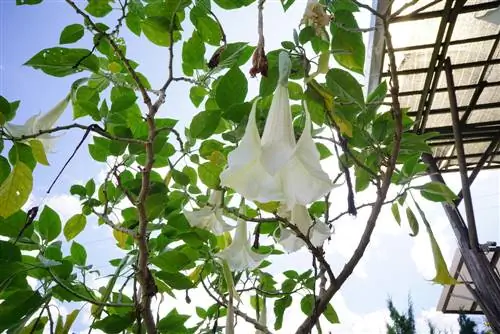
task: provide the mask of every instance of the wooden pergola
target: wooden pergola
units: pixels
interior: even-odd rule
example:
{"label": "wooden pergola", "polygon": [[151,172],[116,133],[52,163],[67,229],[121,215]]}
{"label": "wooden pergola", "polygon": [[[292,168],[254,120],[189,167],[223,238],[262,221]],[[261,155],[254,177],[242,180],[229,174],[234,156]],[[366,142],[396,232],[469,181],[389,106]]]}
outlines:
{"label": "wooden pergola", "polygon": [[[443,205],[456,237],[459,247],[451,268],[451,274],[464,283],[454,286],[445,286],[437,308],[444,312],[484,313],[491,321],[492,316],[500,321],[500,305],[499,248],[489,240],[478,240],[470,187],[481,170],[500,168],[500,8],[500,1],[482,0],[421,0],[397,15],[390,23],[400,85],[400,96],[401,106],[409,108],[408,114],[416,121],[412,130],[417,133],[438,132],[438,136],[429,141],[433,154],[423,154],[422,159],[429,167],[428,173],[432,180],[444,183],[442,173],[456,172],[460,174],[462,188],[454,205]],[[372,17],[372,24],[376,29],[371,33],[369,42],[368,89],[373,90],[379,82],[389,77],[387,52],[380,25],[380,19]],[[406,1],[374,0],[373,7],[382,13],[392,4],[391,12],[397,11]],[[465,218],[458,209],[460,204],[464,204]],[[392,100],[387,95],[387,103]]]}

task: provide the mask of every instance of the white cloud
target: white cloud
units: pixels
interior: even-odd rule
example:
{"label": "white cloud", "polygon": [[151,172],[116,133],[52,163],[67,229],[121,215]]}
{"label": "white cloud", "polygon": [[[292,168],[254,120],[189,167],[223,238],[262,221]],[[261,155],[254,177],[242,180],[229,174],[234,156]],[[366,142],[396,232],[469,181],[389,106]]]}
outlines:
{"label": "white cloud", "polygon": [[436,328],[438,330],[451,334],[459,332],[459,327],[457,319],[457,315],[451,314],[446,314],[437,311],[432,308],[427,310],[423,310],[420,315],[416,320],[416,333],[424,333],[428,332],[428,322],[430,321]]}
{"label": "white cloud", "polygon": [[43,202],[58,213],[63,223],[69,219],[73,215],[81,212],[81,207],[80,202],[75,196],[64,194],[54,195],[50,196]]}

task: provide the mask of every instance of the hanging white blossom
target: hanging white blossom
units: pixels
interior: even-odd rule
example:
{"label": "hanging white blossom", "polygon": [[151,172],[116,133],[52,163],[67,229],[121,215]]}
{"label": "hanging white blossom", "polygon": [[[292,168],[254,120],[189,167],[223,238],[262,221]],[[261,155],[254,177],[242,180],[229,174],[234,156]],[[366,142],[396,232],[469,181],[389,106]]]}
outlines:
{"label": "hanging white blossom", "polygon": [[222,215],[222,191],[218,190],[214,190],[211,194],[209,199],[208,204],[199,210],[193,211],[189,211],[185,210],[184,213],[185,216],[191,226],[200,228],[205,229],[210,231],[216,235],[222,235],[224,232],[229,231],[235,227],[226,223]]}
{"label": "hanging white blossom", "polygon": [[[43,131],[51,129],[61,116],[67,107],[71,95],[68,95],[48,112],[43,114],[39,113],[31,117],[22,125],[18,125],[9,123],[5,125],[5,128],[11,136],[19,138],[25,136],[30,136],[35,135]],[[51,151],[54,145],[57,136],[49,134],[43,134],[36,137],[35,139],[40,140],[44,147],[45,151]]]}

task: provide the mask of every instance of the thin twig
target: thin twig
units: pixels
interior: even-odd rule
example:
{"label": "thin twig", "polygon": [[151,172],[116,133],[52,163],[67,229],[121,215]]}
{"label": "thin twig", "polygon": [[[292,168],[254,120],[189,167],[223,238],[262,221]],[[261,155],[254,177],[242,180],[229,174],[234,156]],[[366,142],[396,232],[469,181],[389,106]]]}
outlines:
{"label": "thin twig", "polygon": [[103,34],[103,36],[110,44],[116,54],[120,60],[124,63],[125,67],[129,73],[139,89],[143,98],[144,103],[148,106],[148,108],[152,107],[152,103],[147,91],[141,81],[136,71],[134,70],[129,61],[125,56],[120,48],[111,36],[101,30],[92,19],[92,18],[83,11],[76,5],[74,1],[70,0],[65,0],[75,11],[85,19],[92,29],[98,33]]}

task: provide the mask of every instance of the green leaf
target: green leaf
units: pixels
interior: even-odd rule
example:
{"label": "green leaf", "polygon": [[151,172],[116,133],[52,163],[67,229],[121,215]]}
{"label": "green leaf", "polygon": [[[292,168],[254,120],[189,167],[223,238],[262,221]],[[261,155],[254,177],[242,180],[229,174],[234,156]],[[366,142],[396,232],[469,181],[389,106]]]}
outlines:
{"label": "green leaf", "polygon": [[183,290],[193,288],[194,286],[193,282],[186,276],[178,272],[163,272],[161,271],[154,274],[161,280],[167,284],[172,288],[178,290]]}
{"label": "green leaf", "polygon": [[391,206],[391,210],[393,215],[395,219],[399,226],[400,224],[401,226],[401,219],[399,211],[398,205],[397,203],[393,203]]}
{"label": "green leaf", "polygon": [[204,141],[203,141],[200,147],[199,152],[200,156],[208,160],[213,152],[216,151],[222,152],[224,147],[223,143],[220,142],[214,139],[209,139]]}
{"label": "green leaf", "polygon": [[320,154],[320,160],[322,160],[327,158],[331,156],[332,156],[332,154],[331,152],[324,144],[320,143],[316,143],[316,147],[318,151]]}
{"label": "green leaf", "polygon": [[2,96],[0,96],[0,126],[13,119],[15,115],[15,111],[12,107],[10,103]]}
{"label": "green leaf", "polygon": [[211,189],[215,189],[219,186],[220,182],[219,176],[222,171],[222,167],[210,162],[202,164],[198,166],[198,175],[202,183]]}
{"label": "green leaf", "polygon": [[204,53],[205,55],[205,45],[202,40],[198,32],[195,30],[192,35],[192,37],[183,44],[182,53],[182,58],[183,62],[182,64],[185,74],[190,76],[193,75],[193,69],[203,69],[205,66]]}
{"label": "green leaf", "polygon": [[24,227],[23,235],[21,236],[30,238],[33,233],[33,228],[34,230],[33,224],[25,228],[26,220],[26,213],[20,210],[15,213],[4,219],[0,217],[0,235],[5,236],[12,238],[16,238],[19,234]]}
{"label": "green leaf", "polygon": [[73,195],[79,195],[81,199],[86,197],[86,189],[84,186],[80,185],[72,185],[70,189],[70,193]]}
{"label": "green leaf", "polygon": [[170,172],[172,172],[172,178],[173,178],[175,182],[179,183],[180,185],[187,186],[190,182],[190,178],[185,174],[184,173],[174,169]]}
{"label": "green leaf", "polygon": [[419,229],[419,225],[418,221],[415,216],[412,210],[408,207],[406,209],[406,214],[408,221],[410,227],[412,231],[413,232],[409,234],[414,237],[414,236],[418,235]]}
{"label": "green leaf", "polygon": [[292,303],[292,296],[288,295],[284,297],[276,300],[274,304],[274,311],[275,317],[274,330],[278,330],[282,328],[284,313],[287,307],[288,308]]}
{"label": "green leaf", "polygon": [[8,217],[20,209],[27,201],[32,190],[33,182],[32,171],[23,162],[17,162],[9,175],[0,186],[0,217]]}
{"label": "green leaf", "polygon": [[61,232],[61,221],[58,214],[52,209],[46,205],[43,210],[38,221],[37,226],[39,232],[43,239],[49,242],[57,238]]}
{"label": "green leaf", "polygon": [[248,83],[246,77],[238,67],[234,66],[221,78],[216,90],[216,101],[219,107],[224,109],[229,107],[234,104],[243,103],[247,94],[248,88]]}
{"label": "green leaf", "polygon": [[428,233],[432,249],[434,259],[434,263],[436,271],[436,276],[431,280],[436,283],[444,285],[450,285],[457,284],[457,281],[449,274],[448,268],[436,239],[431,228],[430,224],[427,219],[424,212],[423,212],[418,204],[414,200],[414,203],[420,215]]}
{"label": "green leaf", "polygon": [[90,197],[94,194],[96,186],[95,185],[95,181],[92,179],[91,179],[86,183],[85,188],[86,190],[86,194],[89,198]]}
{"label": "green leaf", "polygon": [[328,88],[330,88],[334,95],[347,102],[353,102],[357,104],[361,109],[364,109],[364,99],[361,85],[358,82],[349,72],[339,69],[331,69],[326,76],[326,81]]}
{"label": "green leaf", "polygon": [[85,248],[80,244],[76,242],[73,242],[70,250],[72,259],[74,263],[81,266],[85,266],[87,257],[87,254]]}
{"label": "green leaf", "polygon": [[175,250],[171,250],[163,253],[151,259],[151,263],[159,267],[162,271],[171,273],[172,272],[177,272],[184,269],[192,263],[192,262],[187,255],[180,251]]}
{"label": "green leaf", "polygon": [[368,113],[372,113],[373,115],[374,116],[379,107],[385,98],[387,94],[387,85],[386,81],[384,81],[378,85],[377,88],[370,93],[367,98],[367,109]]}
{"label": "green leaf", "polygon": [[431,201],[438,202],[446,202],[453,205],[454,200],[458,198],[454,192],[444,184],[440,182],[430,182],[416,188],[421,189],[420,192],[423,197]]}
{"label": "green leaf", "polygon": [[197,107],[202,103],[205,97],[208,93],[208,91],[204,88],[200,86],[194,86],[192,87],[191,87],[189,96],[193,104]]}
{"label": "green leaf", "polygon": [[89,0],[89,3],[85,8],[86,11],[93,16],[98,17],[103,17],[110,13],[112,10],[112,8],[108,0]]}
{"label": "green leaf", "polygon": [[32,170],[36,167],[36,161],[33,155],[32,150],[30,146],[22,143],[16,142],[9,151],[8,155],[11,163],[13,166],[19,162],[23,163]]}
{"label": "green leaf", "polygon": [[[42,50],[25,63],[24,65],[39,69],[45,73],[57,77],[62,77],[87,70],[98,73],[99,69],[99,59],[87,49],[75,49],[56,47]],[[75,67],[76,63],[80,65],[76,69]]]}
{"label": "green leaf", "polygon": [[70,218],[65,225],[63,233],[67,241],[70,241],[83,231],[85,227],[87,222],[86,220],[86,216],[82,214],[76,214]]}
{"label": "green leaf", "polygon": [[363,38],[353,14],[351,12],[342,10],[335,13],[335,21],[330,25],[332,36],[332,41],[331,48],[334,53],[335,60],[342,66],[359,74],[363,74],[365,59],[365,47],[363,42]]}
{"label": "green leaf", "polygon": [[218,126],[220,122],[221,116],[221,110],[207,110],[201,112],[194,116],[191,122],[190,129],[191,136],[194,138],[205,139],[209,137],[214,133]]}
{"label": "green leaf", "polygon": [[11,171],[11,167],[8,161],[9,160],[2,156],[0,156],[0,184],[2,184],[9,175]]}
{"label": "green leaf", "polygon": [[37,292],[29,290],[18,290],[7,296],[0,305],[0,332],[6,330],[24,319],[27,320],[46,300]]}
{"label": "green leaf", "polygon": [[32,151],[32,153],[37,162],[43,165],[44,165],[48,166],[49,164],[45,151],[44,147],[41,141],[36,139],[33,139],[29,141]]}
{"label": "green leaf", "polygon": [[121,332],[126,330],[135,321],[135,317],[133,312],[129,312],[125,314],[113,314],[101,320],[95,322],[91,327],[95,329],[99,329],[106,333],[117,334]]}
{"label": "green leaf", "polygon": [[283,271],[283,276],[284,275],[288,278],[293,279],[297,279],[299,278],[299,274],[296,271],[292,270],[288,270],[284,272]]}
{"label": "green leaf", "polygon": [[301,300],[300,304],[302,312],[306,315],[308,316],[312,314],[314,306],[314,302],[315,300],[314,295],[310,294],[305,296],[301,299]]}
{"label": "green leaf", "polygon": [[179,314],[175,308],[169,312],[166,316],[159,321],[157,329],[161,332],[166,333],[183,333],[187,330],[184,324],[191,316]]}
{"label": "green leaf", "polygon": [[[141,26],[142,30],[148,39],[153,43],[159,46],[169,47],[171,43],[170,38],[170,31],[171,25],[175,30],[176,24],[172,23],[167,17],[161,16],[151,16],[146,19],[142,21]],[[174,31],[173,36],[175,41],[180,39],[180,34],[178,31]]]}
{"label": "green leaf", "polygon": [[281,0],[281,3],[283,7],[284,11],[287,11],[290,7],[295,1],[296,0]]}
{"label": "green leaf", "polygon": [[81,39],[84,35],[84,28],[82,25],[78,24],[73,24],[66,26],[61,33],[59,43],[62,44],[66,44],[73,43]]}
{"label": "green leaf", "polygon": [[61,332],[57,332],[56,330],[56,334],[68,334],[79,313],[80,311],[80,309],[76,309],[74,310],[66,316],[66,320],[63,327]]}
{"label": "green leaf", "polygon": [[214,1],[217,5],[223,9],[235,9],[247,6],[253,3],[256,0],[240,0],[236,1],[232,0],[214,0]]}
{"label": "green leaf", "polygon": [[329,303],[326,308],[326,309],[323,314],[328,321],[333,324],[337,324],[340,323],[338,316],[335,310],[331,304]]}
{"label": "green leaf", "polygon": [[44,0],[16,0],[16,5],[35,5],[40,3]]}

